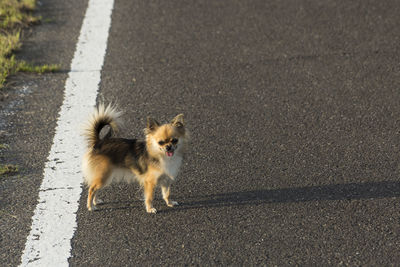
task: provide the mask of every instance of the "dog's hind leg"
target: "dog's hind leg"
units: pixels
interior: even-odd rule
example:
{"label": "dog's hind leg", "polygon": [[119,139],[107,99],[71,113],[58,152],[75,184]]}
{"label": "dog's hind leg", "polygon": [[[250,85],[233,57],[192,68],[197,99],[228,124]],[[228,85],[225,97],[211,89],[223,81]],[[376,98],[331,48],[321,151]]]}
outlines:
{"label": "dog's hind leg", "polygon": [[93,202],[94,206],[99,205],[97,204],[102,204],[103,202],[103,200],[98,197],[99,190],[97,190],[94,195],[93,198]]}
{"label": "dog's hind leg", "polygon": [[87,207],[89,211],[91,211],[95,205],[99,203],[99,200],[96,201],[96,196],[99,190],[105,185],[107,180],[110,178],[110,174],[109,165],[107,164],[100,164],[97,169],[97,171],[95,175],[95,177],[89,187],[87,203]]}
{"label": "dog's hind leg", "polygon": [[88,194],[87,205],[87,209],[90,211],[92,211],[93,201],[93,196],[96,190],[96,186],[97,185],[93,184],[89,187]]}
{"label": "dog's hind leg", "polygon": [[101,203],[97,198],[97,202],[96,200],[96,196],[98,192],[104,185],[104,184],[100,178],[96,184],[96,182],[92,184],[89,188],[88,194],[87,207],[89,211],[91,211],[96,208],[95,207],[96,204]]}

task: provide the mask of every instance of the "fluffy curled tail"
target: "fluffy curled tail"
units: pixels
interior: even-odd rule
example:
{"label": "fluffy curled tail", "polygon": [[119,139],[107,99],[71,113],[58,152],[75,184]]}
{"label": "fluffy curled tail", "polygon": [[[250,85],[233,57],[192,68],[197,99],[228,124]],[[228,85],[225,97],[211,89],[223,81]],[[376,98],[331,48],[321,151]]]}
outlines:
{"label": "fluffy curled tail", "polygon": [[112,133],[117,131],[121,124],[120,115],[121,117],[121,112],[117,111],[115,107],[111,105],[106,106],[102,103],[97,106],[94,112],[90,117],[87,123],[84,128],[84,132],[83,134],[87,142],[89,148],[93,148],[100,139],[100,133],[103,127],[109,125],[111,128],[110,132],[103,138],[109,138]]}

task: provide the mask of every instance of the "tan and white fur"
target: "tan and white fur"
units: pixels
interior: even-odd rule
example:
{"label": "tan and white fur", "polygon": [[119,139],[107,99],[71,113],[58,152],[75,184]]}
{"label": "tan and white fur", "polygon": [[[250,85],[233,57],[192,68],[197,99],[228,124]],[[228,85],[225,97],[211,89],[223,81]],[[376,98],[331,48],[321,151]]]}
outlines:
{"label": "tan and white fur", "polygon": [[[177,202],[170,200],[170,192],[171,184],[175,181],[182,163],[188,137],[184,122],[183,114],[179,114],[168,123],[162,125],[152,118],[148,118],[145,130],[145,141],[112,137],[121,125],[120,114],[114,107],[100,104],[92,115],[85,128],[84,135],[87,141],[88,147],[87,151],[83,158],[82,165],[85,183],[89,186],[87,205],[89,211],[93,210],[100,201],[97,196],[99,190],[115,181],[124,180],[128,182],[135,180],[144,188],[145,209],[149,213],[157,213],[153,205],[154,192],[157,185],[161,185],[162,196],[168,206],[172,207],[179,204]],[[101,132],[106,127],[111,129],[101,138]]]}

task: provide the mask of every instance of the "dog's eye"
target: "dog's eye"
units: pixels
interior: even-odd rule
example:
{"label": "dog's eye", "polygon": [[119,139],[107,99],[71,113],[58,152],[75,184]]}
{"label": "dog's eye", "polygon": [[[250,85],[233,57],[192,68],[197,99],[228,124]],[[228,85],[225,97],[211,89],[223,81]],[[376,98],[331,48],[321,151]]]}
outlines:
{"label": "dog's eye", "polygon": [[179,139],[173,138],[171,142],[173,143],[171,144],[175,144],[179,141],[177,140]]}
{"label": "dog's eye", "polygon": [[162,146],[163,145],[166,143],[163,141],[159,141],[158,144]]}

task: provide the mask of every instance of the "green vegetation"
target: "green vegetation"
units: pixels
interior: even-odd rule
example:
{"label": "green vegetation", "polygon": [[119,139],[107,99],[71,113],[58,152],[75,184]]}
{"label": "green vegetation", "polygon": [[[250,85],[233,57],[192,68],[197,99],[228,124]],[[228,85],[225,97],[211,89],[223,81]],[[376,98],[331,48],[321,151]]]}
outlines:
{"label": "green vegetation", "polygon": [[20,33],[23,27],[39,22],[41,18],[32,16],[32,12],[36,5],[36,0],[0,0],[0,88],[3,87],[7,77],[20,71],[40,73],[49,72],[53,72],[59,69],[59,66],[53,65],[33,66],[23,61],[17,61],[12,53],[12,52],[17,50],[21,47],[20,38]]}
{"label": "green vegetation", "polygon": [[18,65],[18,71],[26,72],[39,73],[54,72],[59,70],[59,65],[54,64],[48,65],[47,64],[39,66],[34,66],[24,61],[20,61]]}
{"label": "green vegetation", "polygon": [[16,26],[27,25],[38,22],[41,19],[33,16],[32,17],[32,12],[36,5],[36,0],[0,0],[0,27],[3,29],[11,29]]}
{"label": "green vegetation", "polygon": [[0,164],[0,176],[2,175],[15,173],[18,172],[18,166],[9,164],[3,165],[4,164]]}

